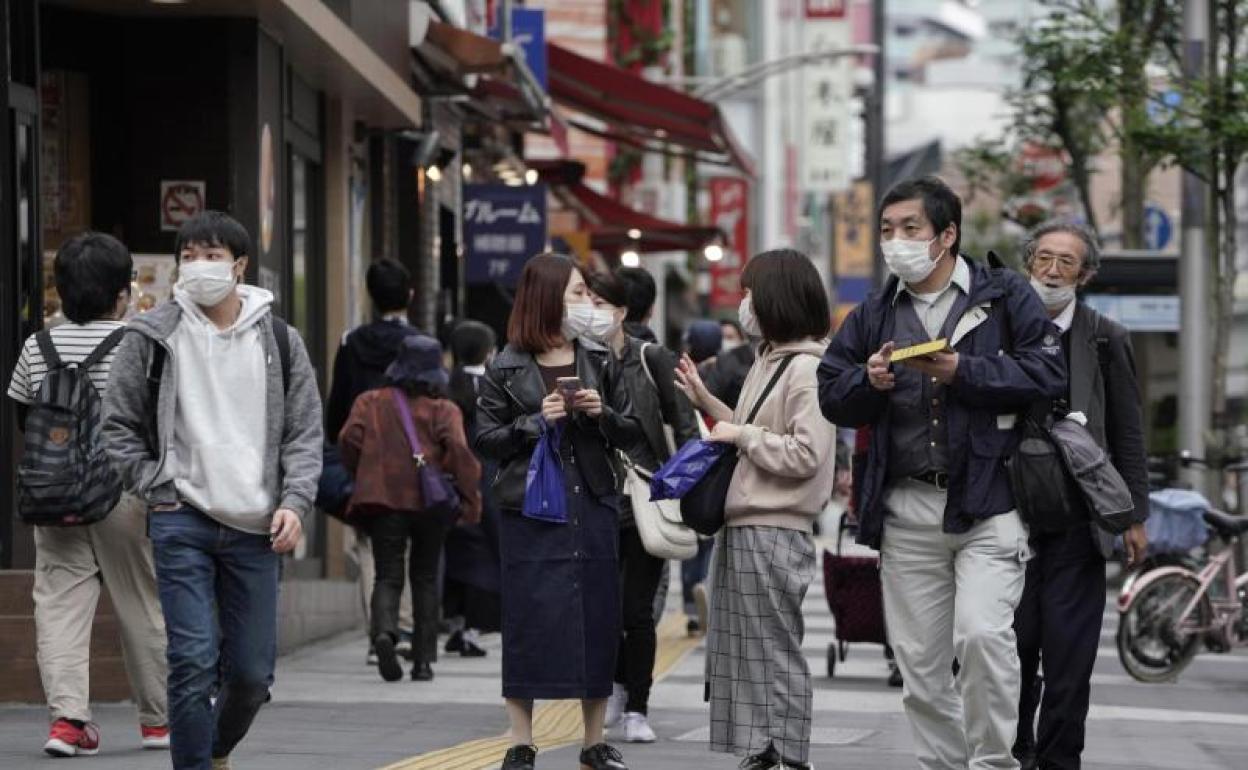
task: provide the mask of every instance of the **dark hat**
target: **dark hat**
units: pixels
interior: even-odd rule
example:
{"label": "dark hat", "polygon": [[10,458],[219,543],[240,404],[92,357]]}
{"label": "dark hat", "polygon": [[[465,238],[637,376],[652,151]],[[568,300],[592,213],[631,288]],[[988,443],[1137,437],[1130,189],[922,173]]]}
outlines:
{"label": "dark hat", "polygon": [[386,378],[393,384],[404,384],[414,382],[420,382],[439,387],[446,387],[449,382],[449,374],[443,366],[443,357],[442,346],[435,338],[421,334],[405,337],[400,344],[394,361],[386,370]]}
{"label": "dark hat", "polygon": [[722,327],[718,321],[710,320],[695,320],[689,326],[686,332],[686,341],[690,356],[695,363],[699,363],[717,354],[722,346]]}

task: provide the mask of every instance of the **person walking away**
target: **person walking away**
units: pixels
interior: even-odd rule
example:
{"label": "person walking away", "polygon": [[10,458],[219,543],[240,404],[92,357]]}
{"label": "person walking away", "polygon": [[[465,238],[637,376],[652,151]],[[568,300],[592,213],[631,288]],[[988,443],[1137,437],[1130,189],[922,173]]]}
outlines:
{"label": "person walking away", "polygon": [[[443,649],[469,658],[486,656],[487,652],[480,644],[480,632],[500,630],[500,561],[498,535],[499,516],[490,485],[497,465],[477,454],[482,466],[481,501],[481,521],[475,524],[462,523],[450,531],[445,544],[444,614],[452,629]],[[463,413],[464,431],[470,441],[476,430],[477,400],[488,363],[496,353],[496,337],[491,327],[477,321],[467,320],[458,324],[449,334],[454,366],[450,380],[449,395]]]}
{"label": "person walking away", "polygon": [[172,301],[133,319],[116,353],[105,398],[103,432],[109,454],[127,486],[144,499],[151,512],[148,525],[168,640],[168,693],[174,770],[228,769],[230,752],[246,735],[274,680],[280,555],[295,549],[302,532],[301,518],[312,508],[322,461],[322,413],[314,372],[299,334],[271,314],[272,293],[241,283],[250,257],[249,236],[241,224],[222,212],[206,211],[185,222],[174,241],[179,273]]}
{"label": "person walking away", "polygon": [[[100,522],[79,526],[38,526],[34,528],[35,560],[34,589],[37,660],[52,723],[44,749],[49,755],[66,757],[98,753],[99,728],[91,722],[89,699],[89,657],[92,626],[102,585],[107,587],[119,621],[125,671],[139,710],[140,736],[143,748],[160,749],[169,747],[164,621],[160,609],[143,501],[125,492],[115,507]],[[85,370],[98,395],[104,394],[130,300],[133,261],[126,247],[110,235],[86,231],[66,241],[57,251],[53,264],[56,287],[67,322],[49,332],[32,335],[24,343],[6,392],[18,405],[19,425],[25,425],[29,409],[39,400],[48,372],[60,367],[77,367],[95,359]],[[57,362],[46,358],[43,347],[50,347]]]}
{"label": "person walking away", "polygon": [[[532,770],[537,757],[532,738],[533,699],[581,699],[585,727],[584,747],[579,757],[583,770],[627,770],[619,751],[602,740],[606,705],[611,692],[620,632],[620,578],[618,566],[618,491],[610,452],[629,448],[643,437],[610,352],[585,338],[595,314],[582,273],[568,257],[548,252],[529,259],[522,272],[508,326],[508,346],[488,365],[478,404],[476,448],[500,465],[494,489],[501,513],[503,688],[513,744],[503,761],[503,770]],[[555,431],[564,477],[567,521],[553,522],[523,515],[527,471],[533,451],[544,431]],[[565,396],[558,386],[560,378],[576,378],[579,389]]]}
{"label": "person walking away", "polygon": [[740,279],[745,293],[738,313],[744,329],[763,340],[756,361],[745,380],[737,407],[733,410],[709,392],[692,360],[685,356],[678,371],[678,383],[694,403],[717,420],[709,439],[726,444],[740,456],[725,503],[725,525],[719,534],[711,566],[710,617],[706,649],[712,751],[744,755],[743,769],[808,768],[813,705],[809,666],[802,652],[804,625],[801,606],[815,573],[816,554],[812,535],[813,523],[832,494],[835,475],[835,429],[820,417],[814,375],[829,332],[830,306],[818,272],[805,254],[785,249],[765,252],[750,259]]}
{"label": "person walking away", "polygon": [[[468,445],[459,408],[445,396],[449,375],[442,366],[442,347],[435,338],[419,335],[405,338],[387,373],[389,386],[368,391],[357,399],[338,439],[344,463],[357,480],[347,514],[349,520],[360,521],[373,544],[376,578],[371,601],[371,638],[378,657],[379,672],[385,681],[395,681],[403,677],[397,654],[399,603],[405,581],[405,561],[410,561],[409,574],[414,619],[411,680],[431,681],[437,656],[439,609],[437,577],[442,548],[447,533],[461,514],[465,522],[476,523],[480,516],[480,466]],[[425,464],[451,478],[461,500],[459,510],[441,510],[425,499],[419,468]],[[409,428],[415,431],[419,446],[414,446],[407,432]]]}
{"label": "person walking away", "polygon": [[[1100,642],[1106,591],[1106,560],[1112,556],[1115,538],[1091,522],[1085,510],[1043,529],[1032,526],[1031,547],[1036,556],[1028,563],[1022,600],[1015,616],[1022,684],[1014,754],[1025,768],[1065,768],[1077,770],[1081,765],[1093,670]],[[1078,299],[1077,290],[1089,282],[1099,269],[1100,255],[1096,236],[1083,225],[1056,219],[1039,226],[1031,233],[1024,248],[1024,263],[1032,285],[1058,329],[1069,372],[1069,387],[1050,408],[1058,413],[1081,412],[1087,417],[1089,430],[1128,484],[1135,504],[1134,524],[1123,537],[1129,567],[1143,559],[1148,548],[1144,525],[1148,515],[1148,478],[1141,405],[1129,331]],[[1034,725],[1039,706],[1039,732]],[[1043,681],[1036,675],[1043,665]]]}
{"label": "person walking away", "polygon": [[[680,445],[699,436],[692,407],[674,385],[675,357],[662,346],[632,337],[622,328],[628,301],[628,285],[615,273],[591,274],[586,280],[595,309],[594,322],[587,337],[612,349],[635,416],[639,420],[646,438],[627,452],[630,462],[650,473],[656,471]],[[657,643],[654,601],[666,562],[646,552],[632,510],[631,499],[622,494],[619,532],[623,625],[613,691],[606,718],[608,728],[622,720],[624,741],[631,743],[649,743],[658,740],[647,717]],[[669,445],[669,430],[675,447]]]}
{"label": "person walking away", "polygon": [[[922,768],[1017,768],[1012,752],[1021,679],[1012,619],[1022,593],[1028,533],[1015,508],[1004,462],[1017,442],[1016,413],[1035,401],[1058,396],[1066,389],[1065,366],[1054,329],[1038,298],[1018,273],[978,266],[959,254],[961,201],[938,177],[902,181],[882,198],[879,216],[880,246],[893,278],[849,315],[827,349],[817,374],[823,415],[841,427],[871,427],[866,464],[854,492],[859,542],[881,551],[881,576],[887,633],[904,679],[904,702]],[[946,350],[892,366],[894,349],[937,339],[947,340]],[[951,664],[956,659],[961,668],[955,680]]]}
{"label": "person walking away", "polygon": [[[387,385],[386,370],[393,362],[400,345],[405,339],[423,333],[409,323],[407,311],[414,295],[410,273],[400,262],[391,258],[384,258],[370,263],[366,273],[366,286],[376,318],[345,333],[334,358],[332,383],[325,408],[327,440],[336,442],[356,400],[362,393]],[[375,578],[372,545],[365,531],[352,526],[348,531],[349,549],[360,571],[359,584],[366,622],[371,622],[371,599]],[[410,588],[404,587],[399,612],[400,636],[397,648],[402,655],[411,655],[413,616]],[[367,658],[368,665],[377,665],[377,657],[370,640]]]}

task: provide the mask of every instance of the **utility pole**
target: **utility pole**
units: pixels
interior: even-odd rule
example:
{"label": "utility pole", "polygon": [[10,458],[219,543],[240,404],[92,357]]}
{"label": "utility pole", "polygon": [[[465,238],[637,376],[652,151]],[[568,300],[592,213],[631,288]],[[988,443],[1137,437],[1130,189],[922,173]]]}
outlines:
{"label": "utility pole", "polygon": [[[1200,458],[1208,458],[1207,434],[1211,412],[1212,356],[1209,335],[1212,323],[1209,313],[1211,294],[1206,229],[1209,196],[1207,184],[1190,171],[1185,170],[1182,177],[1181,244],[1179,283],[1181,306],[1181,324],[1179,338],[1180,358],[1178,390],[1179,420],[1178,447]],[[1202,79],[1205,71],[1205,47],[1209,32],[1209,0],[1185,0],[1183,22],[1184,43],[1183,74],[1189,80]],[[1207,467],[1194,463],[1182,471],[1183,480],[1199,491],[1207,492]]]}
{"label": "utility pole", "polygon": [[[872,186],[872,211],[885,192],[883,188],[885,181],[885,145],[884,100],[886,85],[886,0],[873,1],[872,27],[873,43],[877,49],[873,61],[873,83],[866,102],[866,175]],[[884,275],[883,266],[878,257],[878,230],[873,219],[869,227],[871,242],[872,275],[875,286],[882,284]]]}

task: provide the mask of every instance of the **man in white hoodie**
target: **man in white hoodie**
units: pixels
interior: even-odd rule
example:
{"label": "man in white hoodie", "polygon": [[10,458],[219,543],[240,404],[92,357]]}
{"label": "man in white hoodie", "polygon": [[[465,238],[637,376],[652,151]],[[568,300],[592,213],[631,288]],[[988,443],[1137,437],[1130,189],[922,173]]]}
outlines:
{"label": "man in white hoodie", "polygon": [[191,219],[179,230],[174,251],[180,265],[173,301],[136,318],[117,351],[105,400],[103,432],[109,453],[129,488],[146,500],[158,586],[168,634],[170,724],[175,770],[221,770],[268,696],[274,675],[280,554],[293,550],[302,534],[301,519],[312,507],[322,463],[321,407],[314,373],[300,337],[271,313],[272,293],[242,283],[250,252],[247,230],[227,215],[209,210]]}

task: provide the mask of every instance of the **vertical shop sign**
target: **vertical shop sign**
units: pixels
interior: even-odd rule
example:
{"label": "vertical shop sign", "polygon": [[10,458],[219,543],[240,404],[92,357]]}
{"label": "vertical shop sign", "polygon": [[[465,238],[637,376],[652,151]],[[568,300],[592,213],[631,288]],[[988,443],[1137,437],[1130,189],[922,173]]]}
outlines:
{"label": "vertical shop sign", "polygon": [[[512,32],[512,42],[518,46],[524,55],[525,63],[543,89],[548,91],[548,71],[545,32],[545,10],[520,7],[511,8]],[[490,17],[495,22],[490,31],[490,36],[501,41],[503,32],[497,13]]]}
{"label": "vertical shop sign", "polygon": [[470,284],[498,283],[507,286],[515,286],[526,259],[543,251],[547,240],[547,189],[545,184],[514,186],[490,184],[470,184],[463,187],[463,226],[465,246],[465,281]]}
{"label": "vertical shop sign", "polygon": [[[851,103],[853,92],[853,70],[851,58],[844,57],[820,62],[813,62],[802,73],[804,97],[802,104],[803,125],[802,146],[803,188],[806,192],[827,194],[845,188],[848,182],[849,157],[851,148],[850,125],[855,118]],[[845,19],[844,2],[806,0],[805,19],[802,28],[805,52],[813,52],[843,48],[850,44],[851,36],[850,24]]]}
{"label": "vertical shop sign", "polygon": [[747,180],[737,177],[713,177],[708,180],[710,199],[710,221],[728,235],[723,259],[710,265],[711,286],[709,294],[709,303],[712,310],[736,308],[741,299],[740,274],[748,254],[749,220],[749,188]]}

